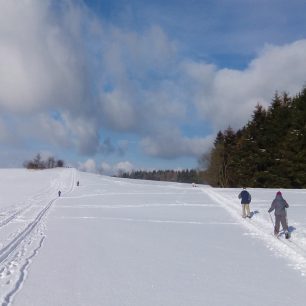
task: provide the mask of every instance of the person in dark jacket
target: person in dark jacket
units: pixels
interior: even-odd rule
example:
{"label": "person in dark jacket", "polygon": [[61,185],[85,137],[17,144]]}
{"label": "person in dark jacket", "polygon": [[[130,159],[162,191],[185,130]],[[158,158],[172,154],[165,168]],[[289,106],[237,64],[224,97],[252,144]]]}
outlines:
{"label": "person in dark jacket", "polygon": [[280,224],[280,222],[285,233],[286,238],[289,238],[288,224],[287,219],[287,215],[286,208],[290,208],[286,200],[282,197],[282,192],[278,191],[275,198],[272,202],[270,209],[268,211],[270,214],[274,209],[275,217],[274,235],[278,235],[279,234]]}
{"label": "person in dark jacket", "polygon": [[251,196],[249,192],[247,191],[245,187],[243,187],[243,189],[238,196],[239,199],[241,199],[242,211],[242,217],[244,218],[248,217],[251,218],[250,208],[249,205],[251,201]]}

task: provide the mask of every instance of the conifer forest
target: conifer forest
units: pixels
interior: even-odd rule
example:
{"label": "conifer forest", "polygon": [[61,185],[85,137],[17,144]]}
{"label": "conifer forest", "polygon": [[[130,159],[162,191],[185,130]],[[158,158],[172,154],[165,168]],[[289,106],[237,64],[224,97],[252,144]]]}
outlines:
{"label": "conifer forest", "polygon": [[293,97],[289,97],[286,93],[279,95],[276,93],[268,110],[258,104],[253,113],[251,120],[241,129],[236,132],[229,127],[224,132],[220,131],[217,135],[214,142],[214,146],[210,153],[201,158],[208,163],[208,167],[205,173],[206,180],[213,186],[226,187],[237,187],[244,186],[253,187],[286,188],[306,188],[306,87],[299,94]]}
{"label": "conifer forest", "polygon": [[223,131],[218,131],[211,151],[202,155],[199,161],[199,169],[176,171],[172,170],[144,171],[138,171],[130,173],[123,173],[122,176],[130,178],[200,183],[209,184],[215,187],[235,187],[290,188],[306,188],[306,86],[302,91],[294,97],[290,97],[287,93],[275,94],[269,107],[265,109],[262,105],[257,104],[249,121],[240,129],[235,131],[230,127]]}

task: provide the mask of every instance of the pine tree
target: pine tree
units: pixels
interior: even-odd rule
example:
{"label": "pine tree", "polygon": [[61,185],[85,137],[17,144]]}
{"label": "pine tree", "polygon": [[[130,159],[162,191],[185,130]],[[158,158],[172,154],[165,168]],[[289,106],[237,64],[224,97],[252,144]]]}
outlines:
{"label": "pine tree", "polygon": [[291,99],[287,93],[279,94],[275,94],[270,107],[266,110],[259,104],[256,106],[251,119],[242,129],[235,132],[229,128],[223,132],[218,133],[212,150],[206,157],[205,161],[208,165],[205,175],[209,183],[215,186],[228,187],[240,186],[261,187],[281,187],[306,188],[306,173],[305,169],[306,161],[306,86],[299,95]]}

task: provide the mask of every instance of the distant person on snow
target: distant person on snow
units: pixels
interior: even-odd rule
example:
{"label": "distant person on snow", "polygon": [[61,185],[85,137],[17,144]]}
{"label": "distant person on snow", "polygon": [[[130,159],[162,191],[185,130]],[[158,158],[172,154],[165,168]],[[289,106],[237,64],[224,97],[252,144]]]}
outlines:
{"label": "distant person on snow", "polygon": [[275,217],[274,235],[278,236],[277,235],[279,234],[280,224],[280,222],[285,233],[285,237],[288,239],[290,235],[288,229],[287,215],[286,208],[290,208],[286,200],[282,197],[282,192],[278,191],[275,198],[272,202],[270,209],[268,211],[270,214],[274,209]]}
{"label": "distant person on snow", "polygon": [[77,186],[79,186],[79,181],[77,181]]}
{"label": "distant person on snow", "polygon": [[59,198],[61,195],[61,191],[59,189],[58,194]]}
{"label": "distant person on snow", "polygon": [[245,187],[243,187],[243,189],[238,196],[239,199],[241,199],[242,211],[242,217],[244,218],[248,217],[251,218],[250,208],[249,205],[251,201],[251,196],[249,192],[247,191]]}

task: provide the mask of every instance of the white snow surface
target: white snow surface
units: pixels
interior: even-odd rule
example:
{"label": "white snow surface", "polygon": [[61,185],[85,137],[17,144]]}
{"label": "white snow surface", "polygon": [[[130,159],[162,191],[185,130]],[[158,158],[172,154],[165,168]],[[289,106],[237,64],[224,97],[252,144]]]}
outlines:
{"label": "white snow surface", "polygon": [[[290,240],[273,238],[273,226],[267,211],[277,190],[271,189],[249,189],[252,196],[251,210],[254,214],[252,219],[242,219],[241,206],[237,196],[240,189],[217,189],[202,185],[194,187],[190,184],[145,181],[114,178],[79,172],[73,168],[32,171],[22,169],[0,169],[0,305],[33,306],[63,305],[68,306],[86,305],[93,306],[210,306],[306,305],[306,190],[282,190],[284,198],[289,202],[288,217],[292,236]],[[58,190],[63,192],[58,198]],[[75,185],[79,179],[80,186]]]}

